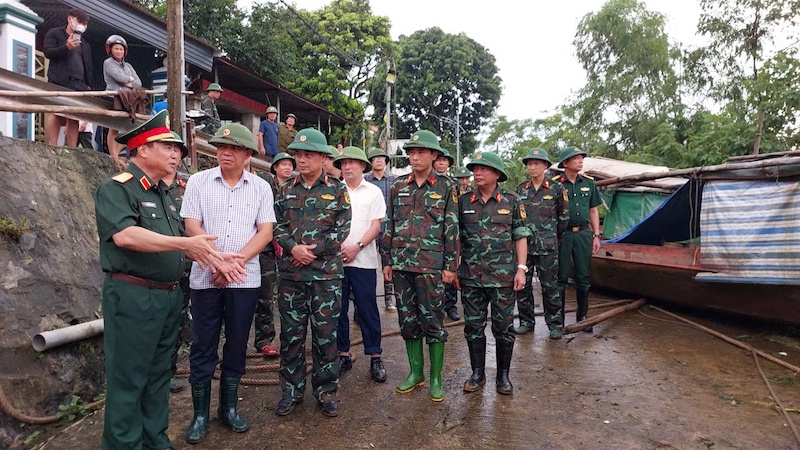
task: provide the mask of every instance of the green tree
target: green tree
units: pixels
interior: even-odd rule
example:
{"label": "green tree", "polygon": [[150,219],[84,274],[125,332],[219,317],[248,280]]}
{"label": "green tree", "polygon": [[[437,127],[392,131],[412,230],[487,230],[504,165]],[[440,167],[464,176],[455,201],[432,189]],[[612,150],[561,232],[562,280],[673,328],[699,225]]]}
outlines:
{"label": "green tree", "polygon": [[[409,36],[401,36],[397,44],[397,79],[394,101],[397,106],[397,136],[407,136],[419,129],[427,129],[437,132],[450,149],[454,149],[455,135],[454,121],[460,108],[461,144],[462,155],[470,155],[479,144],[475,137],[480,129],[496,111],[501,94],[501,81],[495,61],[495,57],[482,46],[464,34],[453,35],[445,33],[440,29],[435,27],[426,30],[418,31]],[[374,102],[376,111],[385,111],[384,105],[380,102]]]}

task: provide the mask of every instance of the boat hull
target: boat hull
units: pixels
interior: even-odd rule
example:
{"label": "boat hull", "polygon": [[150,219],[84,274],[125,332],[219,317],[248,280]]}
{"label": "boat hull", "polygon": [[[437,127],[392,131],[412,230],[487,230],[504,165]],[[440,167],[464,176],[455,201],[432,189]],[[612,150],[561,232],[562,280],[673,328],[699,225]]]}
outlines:
{"label": "boat hull", "polygon": [[593,287],[608,289],[617,292],[692,308],[716,311],[775,322],[800,325],[800,286],[788,285],[698,281],[693,278],[700,272],[704,272],[699,247],[677,247],[603,243],[599,252],[592,258],[591,281]]}

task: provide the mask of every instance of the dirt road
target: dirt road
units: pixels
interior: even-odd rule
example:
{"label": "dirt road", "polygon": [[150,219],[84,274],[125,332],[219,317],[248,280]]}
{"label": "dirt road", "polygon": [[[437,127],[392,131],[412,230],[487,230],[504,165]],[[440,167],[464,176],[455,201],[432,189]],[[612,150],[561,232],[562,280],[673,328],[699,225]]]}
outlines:
{"label": "dirt road", "polygon": [[[426,386],[403,396],[393,389],[406,375],[408,366],[401,337],[385,336],[383,344],[388,380],[384,385],[373,382],[368,375],[369,359],[361,355],[340,380],[341,413],[337,419],[322,416],[308,390],[305,402],[286,418],[273,415],[280,394],[278,386],[247,386],[240,391],[240,411],[251,423],[250,431],[239,435],[222,427],[215,418],[204,443],[191,447],[183,442],[183,433],[191,417],[191,401],[188,389],[171,397],[170,435],[177,448],[215,449],[370,449],[374,448],[435,449],[664,449],[782,449],[799,448],[790,428],[772,406],[774,402],[759,374],[751,354],[704,333],[671,321],[646,306],[641,313],[628,312],[594,327],[594,333],[580,333],[550,342],[540,316],[534,333],[517,338],[511,374],[515,389],[513,396],[501,396],[494,391],[495,358],[493,340],[490,335],[487,362],[488,383],[482,391],[465,395],[460,387],[470,374],[469,357],[461,326],[451,327],[445,362],[445,401],[437,404],[429,400]],[[707,317],[696,317],[701,323],[795,364],[800,364],[800,346],[795,338],[758,328],[723,322]],[[44,449],[98,449],[102,430],[102,411],[65,430],[52,427],[38,440],[40,444],[57,433]],[[785,408],[800,408],[800,386],[795,374],[773,363],[762,361],[761,366]],[[385,331],[397,330],[396,314],[381,312]],[[212,412],[217,406],[215,382],[212,400]],[[248,361],[252,365],[270,362],[259,358]],[[607,298],[593,295],[592,303],[599,303]],[[252,375],[276,378],[276,373]],[[574,322],[574,314],[568,314],[567,323]]]}

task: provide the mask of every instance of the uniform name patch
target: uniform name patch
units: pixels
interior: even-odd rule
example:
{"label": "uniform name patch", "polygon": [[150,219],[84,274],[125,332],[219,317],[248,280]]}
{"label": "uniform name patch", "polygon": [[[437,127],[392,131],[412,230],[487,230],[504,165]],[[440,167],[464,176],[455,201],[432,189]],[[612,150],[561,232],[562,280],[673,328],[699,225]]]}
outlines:
{"label": "uniform name patch", "polygon": [[474,214],[475,212],[475,210],[467,210],[463,211],[463,214]]}
{"label": "uniform name patch", "polygon": [[396,195],[399,197],[406,197],[410,196],[410,193],[405,192],[401,192]]}
{"label": "uniform name patch", "polygon": [[287,199],[291,199],[296,198],[298,197],[294,194],[289,194],[284,197]]}
{"label": "uniform name patch", "polygon": [[156,208],[157,206],[155,203],[151,202],[141,202],[141,204],[143,207],[152,208]]}

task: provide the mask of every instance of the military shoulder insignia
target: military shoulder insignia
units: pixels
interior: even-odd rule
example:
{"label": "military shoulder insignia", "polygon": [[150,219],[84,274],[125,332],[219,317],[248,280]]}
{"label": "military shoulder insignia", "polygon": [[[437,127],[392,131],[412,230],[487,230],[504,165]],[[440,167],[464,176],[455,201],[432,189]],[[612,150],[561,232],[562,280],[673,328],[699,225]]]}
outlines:
{"label": "military shoulder insignia", "polygon": [[123,184],[133,179],[133,175],[129,172],[122,172],[112,177],[113,180]]}
{"label": "military shoulder insignia", "polygon": [[584,174],[583,176],[588,179],[593,180],[595,179],[592,176]]}
{"label": "military shoulder insignia", "polygon": [[347,191],[345,191],[344,194],[344,199],[345,203],[349,205],[351,203],[350,200],[349,192]]}
{"label": "military shoulder insignia", "polygon": [[329,194],[323,194],[321,197],[322,199],[327,200],[334,200],[335,198],[335,197]]}
{"label": "military shoulder insignia", "polygon": [[562,175],[560,174],[558,175],[557,175],[551,178],[554,181],[559,181]]}
{"label": "military shoulder insignia", "polygon": [[453,202],[457,203],[458,201],[458,195],[456,189],[451,189],[452,197]]}
{"label": "military shoulder insignia", "polygon": [[562,193],[564,202],[568,202],[568,194],[566,190],[565,189],[561,191],[563,192]]}
{"label": "military shoulder insignia", "polygon": [[432,193],[431,195],[430,193],[430,198],[435,199],[440,199],[443,197],[440,194],[436,193]]}
{"label": "military shoulder insignia", "polygon": [[510,210],[506,209],[500,209],[499,211],[498,209],[498,214],[504,215],[508,215],[510,212]]}
{"label": "military shoulder insignia", "polygon": [[519,210],[520,218],[524,220],[525,220],[527,216],[526,211],[524,204],[520,203],[519,206]]}

